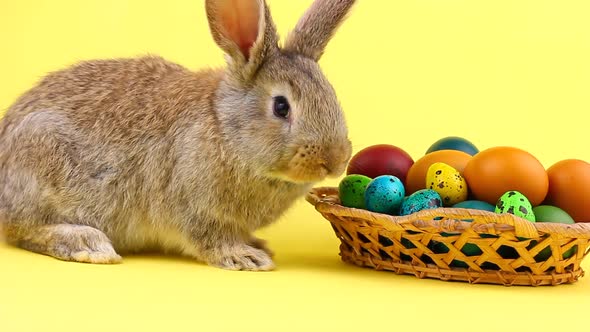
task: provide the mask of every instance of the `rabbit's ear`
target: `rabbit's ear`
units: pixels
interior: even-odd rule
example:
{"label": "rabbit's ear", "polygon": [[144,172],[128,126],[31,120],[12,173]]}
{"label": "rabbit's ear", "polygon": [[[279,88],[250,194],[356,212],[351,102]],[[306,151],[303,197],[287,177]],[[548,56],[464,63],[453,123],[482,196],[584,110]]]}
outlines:
{"label": "rabbit's ear", "polygon": [[284,49],[293,52],[298,53],[318,61],[321,57],[325,48],[335,32],[346,17],[356,0],[315,0],[313,3],[297,24],[295,28],[287,37]]}
{"label": "rabbit's ear", "polygon": [[278,39],[275,27],[268,8],[264,0],[206,0],[206,11],[212,36],[215,41],[223,51],[231,57],[233,68],[246,75],[254,73],[263,61],[273,52],[278,51]]}

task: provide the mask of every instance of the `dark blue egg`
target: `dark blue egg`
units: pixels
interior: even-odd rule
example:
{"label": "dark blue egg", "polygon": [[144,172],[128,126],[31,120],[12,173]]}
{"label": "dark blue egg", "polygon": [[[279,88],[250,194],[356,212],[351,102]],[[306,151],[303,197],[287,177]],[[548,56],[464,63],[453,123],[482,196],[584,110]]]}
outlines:
{"label": "dark blue egg", "polygon": [[453,136],[449,136],[451,137],[446,137],[441,139],[436,142],[427,150],[426,154],[436,151],[443,150],[455,150],[462,151],[468,154],[473,156],[479,152],[478,148],[471,142],[466,139],[459,137]]}

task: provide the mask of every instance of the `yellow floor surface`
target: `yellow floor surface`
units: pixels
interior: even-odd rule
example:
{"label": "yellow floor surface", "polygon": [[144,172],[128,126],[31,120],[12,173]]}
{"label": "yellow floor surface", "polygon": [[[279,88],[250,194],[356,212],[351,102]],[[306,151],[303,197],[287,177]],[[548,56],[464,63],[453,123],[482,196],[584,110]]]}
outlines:
{"label": "yellow floor surface", "polygon": [[[263,273],[222,271],[189,260],[159,256],[126,257],[121,265],[102,266],[63,262],[52,258],[0,245],[0,332],[38,331],[320,331],[558,331],[565,328],[589,326],[587,313],[590,302],[590,277],[584,277],[574,284],[551,287],[510,287],[491,285],[478,285],[422,279],[355,267],[341,262],[338,256],[338,243],[328,223],[305,202],[296,206],[297,216],[292,214],[270,229],[262,232],[276,251],[277,271]],[[586,261],[583,267],[590,269]]]}
{"label": "yellow floor surface", "polygon": [[[542,331],[558,331],[568,327],[587,326],[590,301],[590,277],[584,277],[574,284],[551,287],[510,287],[491,285],[478,285],[422,279],[359,268],[341,262],[338,256],[338,242],[328,223],[304,202],[295,207],[296,215],[291,214],[272,228],[262,232],[276,252],[277,271],[267,273],[222,271],[186,259],[158,256],[125,257],[123,264],[106,266],[62,262],[52,258],[0,245],[0,331],[242,331]],[[590,269],[587,260],[583,267]]]}

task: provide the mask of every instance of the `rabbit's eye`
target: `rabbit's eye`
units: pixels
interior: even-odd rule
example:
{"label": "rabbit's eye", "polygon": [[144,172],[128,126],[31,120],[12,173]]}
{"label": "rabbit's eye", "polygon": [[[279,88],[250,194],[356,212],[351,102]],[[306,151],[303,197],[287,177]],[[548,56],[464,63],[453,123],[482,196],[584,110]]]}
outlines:
{"label": "rabbit's eye", "polygon": [[273,111],[275,116],[282,118],[287,118],[289,114],[290,108],[290,106],[287,100],[284,96],[278,96],[274,98],[274,100]]}

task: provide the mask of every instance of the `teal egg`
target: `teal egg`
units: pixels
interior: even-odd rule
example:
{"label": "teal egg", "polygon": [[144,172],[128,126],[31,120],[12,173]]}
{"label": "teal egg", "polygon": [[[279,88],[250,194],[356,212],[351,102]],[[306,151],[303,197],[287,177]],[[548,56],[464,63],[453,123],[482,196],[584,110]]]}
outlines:
{"label": "teal egg", "polygon": [[575,222],[573,218],[569,214],[563,210],[557,207],[548,205],[541,205],[533,208],[533,212],[535,216],[537,222],[548,222],[555,223],[574,224]]}
{"label": "teal egg", "polygon": [[383,175],[378,177],[377,177],[370,181],[366,188],[364,197],[365,199],[365,207],[368,211],[393,215],[397,212],[405,196],[405,189],[400,179],[394,176],[388,175]]}
{"label": "teal egg", "polygon": [[[431,250],[435,253],[439,254],[444,253],[448,253],[449,249],[444,243],[440,242],[436,242],[431,246]],[[454,259],[450,264],[451,266],[465,268],[469,268],[468,264],[462,261]]]}
{"label": "teal egg", "polygon": [[471,243],[467,243],[462,247],[461,251],[467,256],[473,256],[480,255],[483,253],[477,245]]}
{"label": "teal egg", "polygon": [[517,191],[508,191],[501,196],[496,204],[495,213],[507,213],[512,214],[530,221],[535,222],[536,220],[531,203],[523,194]]}
{"label": "teal egg", "polygon": [[[547,246],[538,253],[534,258],[536,262],[540,262],[545,261],[550,257],[552,256],[552,252],[551,247]],[[563,253],[562,257],[565,259],[569,258],[573,256],[577,250],[577,245],[576,245],[571,248]],[[528,249],[532,249],[538,243],[536,240],[532,240],[530,245],[526,248]]]}
{"label": "teal egg", "polygon": [[429,209],[434,209],[442,207],[442,199],[440,195],[435,191],[431,189],[423,189],[417,191],[406,198],[401,206],[399,214],[403,216],[412,214],[422,210]]}
{"label": "teal egg", "polygon": [[348,207],[361,209],[365,209],[365,194],[366,188],[372,179],[368,177],[363,175],[352,174],[343,178],[339,185],[339,194],[340,200],[342,205]]}
{"label": "teal egg", "polygon": [[396,210],[396,215],[400,216],[401,214],[401,209],[402,207],[409,197],[410,196],[405,196],[402,200],[402,201],[397,211]]}
{"label": "teal egg", "polygon": [[[461,252],[467,256],[473,256],[480,255],[483,253],[478,246],[472,243],[465,243],[461,249]],[[456,264],[455,259],[454,264],[454,266],[465,267],[467,267],[467,264],[461,261],[456,261],[462,263],[460,264]],[[441,233],[442,236],[447,237],[451,236],[454,234],[444,233],[445,232]],[[470,219],[463,219],[462,221],[468,222],[472,222],[474,220]],[[447,249],[446,253],[447,251],[448,253],[448,247]],[[484,235],[486,234],[481,234]]]}
{"label": "teal egg", "polygon": [[517,251],[512,247],[510,247],[505,245],[501,245],[497,250],[497,252],[502,258],[507,259],[515,259],[519,257],[519,255]]}
{"label": "teal egg", "polygon": [[469,209],[482,210],[492,212],[496,211],[495,210],[495,206],[486,202],[477,200],[467,200],[453,205],[453,208],[460,208]]}
{"label": "teal egg", "polygon": [[[497,250],[497,252],[502,258],[507,259],[516,259],[520,256],[516,249],[512,247],[505,245],[501,245]],[[520,241],[525,241],[529,240],[529,239],[522,237],[518,237],[516,238]],[[530,249],[530,244],[529,247]]]}
{"label": "teal egg", "polygon": [[[498,248],[497,252],[502,258],[509,259],[515,259],[519,257],[518,252],[514,248],[507,246],[503,245]],[[540,251],[534,258],[536,262],[540,262],[545,261],[552,255],[551,247],[546,247]],[[563,259],[569,258],[573,256],[577,250],[577,245],[571,248],[562,254]],[[532,239],[530,243],[527,247],[528,250],[532,249],[533,247],[537,245],[538,241]],[[526,238],[518,237],[519,241],[524,241],[529,240]]]}
{"label": "teal egg", "polygon": [[461,151],[473,156],[479,152],[478,148],[474,144],[468,140],[464,138],[454,136],[450,136],[441,139],[432,144],[428,150],[427,150],[426,154],[436,151],[443,150],[456,150]]}
{"label": "teal egg", "polygon": [[402,204],[400,205],[403,205],[405,201],[408,201],[406,200],[410,197],[409,196],[405,196],[402,200]]}

